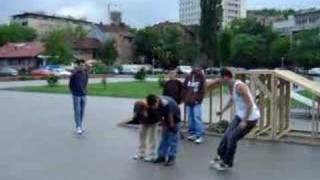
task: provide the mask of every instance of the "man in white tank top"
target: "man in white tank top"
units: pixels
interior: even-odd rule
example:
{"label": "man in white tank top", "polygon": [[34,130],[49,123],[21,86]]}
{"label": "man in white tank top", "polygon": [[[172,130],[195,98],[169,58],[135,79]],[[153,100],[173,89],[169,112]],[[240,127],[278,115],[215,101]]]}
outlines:
{"label": "man in white tank top", "polygon": [[220,170],[224,170],[233,167],[233,161],[237,146],[238,141],[242,139],[246,135],[254,128],[257,122],[260,117],[260,112],[255,102],[251,92],[248,86],[242,81],[233,79],[233,75],[231,71],[227,69],[221,69],[221,78],[211,83],[209,83],[209,87],[214,87],[219,84],[225,84],[228,86],[231,98],[227,104],[222,110],[221,112],[217,112],[217,115],[221,116],[225,112],[234,104],[235,110],[235,116],[233,120],[229,125],[223,137],[217,150],[217,156],[210,162],[216,169]]}

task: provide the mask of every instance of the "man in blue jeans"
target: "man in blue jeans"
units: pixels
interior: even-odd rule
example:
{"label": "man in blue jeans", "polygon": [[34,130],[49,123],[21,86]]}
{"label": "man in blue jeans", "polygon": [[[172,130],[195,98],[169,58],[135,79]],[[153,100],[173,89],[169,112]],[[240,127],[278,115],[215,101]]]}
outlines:
{"label": "man in blue jeans", "polygon": [[194,68],[191,73],[191,74],[186,77],[184,84],[184,102],[185,102],[188,114],[189,131],[189,135],[188,139],[195,142],[195,143],[199,144],[203,142],[204,129],[202,119],[202,104],[201,106],[205,93],[205,82],[206,80],[204,74],[200,68]]}
{"label": "man in blue jeans", "polygon": [[82,124],[85,110],[86,100],[87,89],[88,79],[88,74],[86,69],[86,65],[84,60],[80,60],[76,61],[76,66],[75,70],[71,76],[69,82],[69,87],[71,92],[73,96],[73,101],[74,111],[75,121],[76,127],[75,132],[80,135],[84,132],[84,129]]}
{"label": "man in blue jeans", "polygon": [[175,100],[170,97],[164,96],[149,95],[147,98],[147,102],[150,109],[151,110],[160,112],[162,117],[162,130],[161,141],[158,150],[158,156],[154,163],[164,163],[165,166],[172,166],[175,162],[179,137],[179,127],[181,119],[180,110],[178,105]]}
{"label": "man in blue jeans", "polygon": [[215,158],[210,162],[217,170],[225,170],[233,166],[233,162],[237,147],[237,143],[254,128],[257,122],[260,117],[260,111],[254,100],[254,98],[248,86],[242,81],[233,79],[233,75],[231,71],[227,69],[221,69],[221,78],[214,82],[209,84],[208,87],[211,89],[220,83],[225,84],[228,86],[231,97],[229,101],[222,111],[216,114],[220,116],[226,111],[234,104],[235,108],[235,116],[233,120],[227,129],[221,141],[217,150],[217,154]]}

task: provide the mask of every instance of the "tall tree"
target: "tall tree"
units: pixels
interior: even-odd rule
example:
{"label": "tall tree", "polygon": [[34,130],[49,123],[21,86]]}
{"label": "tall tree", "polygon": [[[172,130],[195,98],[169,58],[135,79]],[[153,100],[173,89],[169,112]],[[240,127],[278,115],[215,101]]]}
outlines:
{"label": "tall tree", "polygon": [[118,52],[116,48],[116,42],[113,40],[108,40],[107,43],[106,41],[100,50],[99,53],[99,58],[103,64],[105,64],[107,66],[112,66],[116,60],[118,56]]}
{"label": "tall tree", "polygon": [[200,26],[199,35],[201,43],[201,51],[206,57],[206,66],[208,66],[210,61],[210,64],[212,64],[217,60],[218,42],[218,33],[221,28],[222,23],[222,0],[201,0],[201,15]]}
{"label": "tall tree", "polygon": [[17,24],[12,23],[14,24],[5,25],[1,25],[0,28],[0,46],[1,46],[8,42],[23,42],[32,41],[36,39],[37,37],[36,31],[34,29]]}

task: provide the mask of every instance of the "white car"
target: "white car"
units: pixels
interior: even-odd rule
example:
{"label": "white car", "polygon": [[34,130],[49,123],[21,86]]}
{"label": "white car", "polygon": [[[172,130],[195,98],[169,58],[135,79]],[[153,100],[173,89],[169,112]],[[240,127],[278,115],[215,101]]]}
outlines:
{"label": "white car", "polygon": [[309,70],[308,73],[310,75],[315,75],[320,76],[320,68],[313,68]]}
{"label": "white car", "polygon": [[18,75],[18,71],[16,69],[9,67],[2,67],[4,68],[0,68],[0,76],[17,76]]}
{"label": "white car", "polygon": [[72,73],[62,68],[54,68],[56,69],[52,69],[52,73],[53,72],[55,76],[62,77],[67,77],[71,76]]}
{"label": "white car", "polygon": [[192,67],[190,66],[177,66],[177,69],[178,73],[183,74],[190,74],[192,71]]}

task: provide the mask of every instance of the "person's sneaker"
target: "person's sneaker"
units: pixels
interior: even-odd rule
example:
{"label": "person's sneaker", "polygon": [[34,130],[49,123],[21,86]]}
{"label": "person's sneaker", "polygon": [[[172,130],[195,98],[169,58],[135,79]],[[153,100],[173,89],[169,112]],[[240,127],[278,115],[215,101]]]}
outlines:
{"label": "person's sneaker", "polygon": [[136,154],[138,155],[135,155],[131,158],[135,160],[140,160],[144,159],[144,156],[142,155]]}
{"label": "person's sneaker", "polygon": [[190,135],[190,137],[189,135],[187,139],[190,141],[194,141],[198,138],[194,135]]}
{"label": "person's sneaker", "polygon": [[159,157],[152,162],[156,164],[163,163],[167,160],[163,157]]}
{"label": "person's sneaker", "polygon": [[231,167],[226,164],[222,162],[218,163],[217,162],[214,166],[216,170],[217,169],[219,171],[224,171],[230,169]]}
{"label": "person's sneaker", "polygon": [[146,162],[153,162],[155,159],[151,157],[144,157],[144,159],[142,159]]}
{"label": "person's sneaker", "polygon": [[167,166],[171,166],[175,164],[175,157],[173,156],[169,156],[167,161],[166,161],[164,165]]}
{"label": "person's sneaker", "polygon": [[77,129],[76,127],[76,132],[79,136],[80,135],[83,133],[82,129],[78,127]]}
{"label": "person's sneaker", "polygon": [[215,156],[209,163],[210,163],[210,167],[212,168],[217,164],[222,162],[222,160],[219,155]]}
{"label": "person's sneaker", "polygon": [[204,142],[202,141],[204,141],[202,137],[197,138],[194,142],[197,144],[200,144]]}

